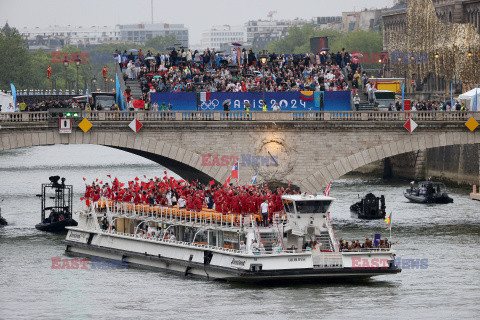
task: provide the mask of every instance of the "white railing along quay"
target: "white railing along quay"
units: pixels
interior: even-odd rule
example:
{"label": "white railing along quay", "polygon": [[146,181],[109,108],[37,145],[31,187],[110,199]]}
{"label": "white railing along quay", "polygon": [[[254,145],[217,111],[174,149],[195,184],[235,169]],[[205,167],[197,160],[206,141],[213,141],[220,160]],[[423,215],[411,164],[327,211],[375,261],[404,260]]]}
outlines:
{"label": "white railing along quay", "polygon": [[[86,111],[78,110],[78,119],[86,118],[90,121],[116,122],[119,121],[130,121],[135,118],[141,121],[163,122],[168,121],[176,122],[181,121],[290,121],[335,121],[356,122],[379,121],[387,122],[398,121],[406,121],[409,117],[415,121],[466,121],[472,117],[480,121],[480,111],[283,111],[277,112],[269,111],[265,112],[261,111],[168,111]],[[37,112],[26,112],[0,113],[0,123],[20,123],[43,122],[54,122],[58,121],[58,117],[52,117],[47,110]]]}

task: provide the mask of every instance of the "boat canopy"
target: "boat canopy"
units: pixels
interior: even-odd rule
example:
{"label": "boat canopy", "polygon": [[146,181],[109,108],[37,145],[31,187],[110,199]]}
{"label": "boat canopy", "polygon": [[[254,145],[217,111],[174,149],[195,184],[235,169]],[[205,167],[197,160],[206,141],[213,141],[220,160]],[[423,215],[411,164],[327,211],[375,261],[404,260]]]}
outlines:
{"label": "boat canopy", "polygon": [[286,213],[308,214],[327,213],[330,206],[334,199],[330,197],[321,195],[320,196],[306,195],[291,195],[287,196],[282,196],[284,206]]}
{"label": "boat canopy", "polygon": [[441,186],[442,188],[446,188],[445,184],[442,182],[423,181],[418,182],[418,185],[428,185]]}

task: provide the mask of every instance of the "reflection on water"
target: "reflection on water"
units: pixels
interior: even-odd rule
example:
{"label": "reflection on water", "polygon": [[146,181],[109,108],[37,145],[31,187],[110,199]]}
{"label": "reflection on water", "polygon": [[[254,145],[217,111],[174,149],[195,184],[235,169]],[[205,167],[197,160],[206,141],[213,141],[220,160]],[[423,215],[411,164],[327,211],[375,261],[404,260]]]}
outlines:
{"label": "reflection on water", "polygon": [[364,318],[473,318],[480,313],[477,302],[480,298],[479,264],[480,250],[480,203],[471,201],[468,197],[469,189],[451,188],[450,193],[454,200],[454,204],[438,205],[422,205],[410,203],[401,195],[409,182],[384,182],[378,179],[366,180],[355,176],[333,182],[331,193],[337,200],[330,210],[338,238],[362,240],[377,233],[390,237],[383,220],[366,221],[350,218],[349,206],[369,192],[386,197],[387,213],[392,213],[392,240],[397,243],[398,257],[417,259],[428,259],[428,269],[403,270],[399,275],[377,277],[370,280],[352,283],[307,283],[249,284],[213,282],[202,279],[189,279],[170,273],[137,269],[97,270],[51,270],[51,257],[64,257],[63,236],[39,232],[33,228],[40,218],[40,200],[35,196],[51,174],[67,177],[67,183],[73,184],[77,206],[84,187],[83,177],[90,181],[97,178],[107,180],[106,174],[125,180],[137,176],[163,176],[164,168],[148,160],[114,149],[96,146],[63,146],[35,147],[0,152],[0,199],[4,199],[2,211],[10,225],[0,229],[0,318],[91,318],[122,318],[143,317],[148,314],[158,318],[191,319],[244,319],[269,318],[273,319]]}

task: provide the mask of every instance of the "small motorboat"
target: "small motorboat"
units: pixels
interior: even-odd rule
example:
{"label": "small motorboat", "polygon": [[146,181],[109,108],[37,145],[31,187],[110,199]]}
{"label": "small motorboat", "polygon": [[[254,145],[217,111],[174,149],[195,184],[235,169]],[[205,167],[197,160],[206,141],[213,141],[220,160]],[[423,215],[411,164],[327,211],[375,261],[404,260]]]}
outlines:
{"label": "small motorboat", "polygon": [[1,212],[1,207],[0,210],[0,226],[4,226],[8,225],[8,224],[5,218],[2,217]]}
{"label": "small motorboat", "polygon": [[384,219],[386,215],[385,197],[382,194],[380,197],[376,197],[373,193],[369,193],[358,202],[352,205],[350,209],[352,216],[357,217],[361,219]]}
{"label": "small motorboat", "polygon": [[440,182],[424,181],[419,182],[416,188],[414,186],[415,182],[412,180],[410,188],[405,190],[404,195],[409,201],[416,203],[437,203],[442,204],[453,203],[453,199],[447,195],[447,190],[445,184]]}
{"label": "small motorboat", "polygon": [[[9,225],[8,224],[5,218],[2,217],[1,212],[1,206],[0,209],[0,227],[3,226]],[[3,202],[3,200],[0,201],[1,202]]]}
{"label": "small motorboat", "polygon": [[61,207],[52,208],[54,207],[46,207],[45,212],[50,210],[50,214],[48,218],[44,218],[41,222],[35,225],[35,228],[42,231],[51,232],[62,232],[66,230],[65,227],[70,226],[77,226],[78,224],[72,217],[70,212],[69,207],[59,208]]}
{"label": "small motorboat", "polygon": [[65,185],[65,178],[61,178],[61,183],[59,183],[60,177],[58,176],[53,176],[48,179],[52,182],[48,184],[42,184],[42,194],[36,196],[42,197],[41,216],[41,222],[35,225],[35,228],[42,231],[51,232],[61,232],[66,231],[65,227],[70,226],[77,226],[77,222],[73,219],[72,215],[73,185]]}

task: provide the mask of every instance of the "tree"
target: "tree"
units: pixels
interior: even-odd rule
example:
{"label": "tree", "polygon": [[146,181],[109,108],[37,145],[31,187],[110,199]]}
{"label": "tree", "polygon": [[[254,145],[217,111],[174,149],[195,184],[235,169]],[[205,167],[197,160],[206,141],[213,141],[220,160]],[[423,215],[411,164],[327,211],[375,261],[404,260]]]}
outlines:
{"label": "tree", "polygon": [[329,41],[329,47],[331,52],[336,52],[341,51],[343,47],[349,51],[360,51],[369,53],[376,52],[381,52],[383,47],[383,38],[381,32],[377,31],[356,31],[347,33],[335,30],[315,30],[312,24],[308,24],[300,28],[296,26],[289,28],[289,34],[285,38],[272,42],[267,46],[267,50],[271,52],[288,54],[295,53],[303,53],[310,52],[310,38],[315,37],[328,37]]}
{"label": "tree", "polygon": [[4,28],[0,33],[0,89],[6,90],[10,90],[10,83],[22,86],[29,81],[29,65],[28,46],[16,28]]}
{"label": "tree", "polygon": [[163,36],[157,36],[150,39],[145,42],[145,47],[147,48],[151,48],[155,51],[165,51],[167,47],[173,46],[174,43],[175,45],[176,40],[176,36],[174,35],[167,35]]}

